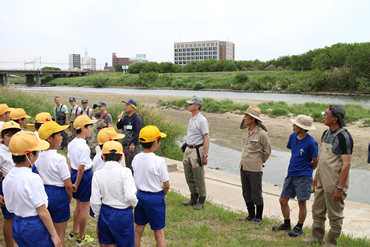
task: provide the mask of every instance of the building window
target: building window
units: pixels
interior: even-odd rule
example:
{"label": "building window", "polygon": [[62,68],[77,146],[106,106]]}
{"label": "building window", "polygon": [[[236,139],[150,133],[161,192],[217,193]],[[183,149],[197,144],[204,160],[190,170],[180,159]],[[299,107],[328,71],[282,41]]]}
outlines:
{"label": "building window", "polygon": [[183,61],[183,64],[186,64],[186,61]]}
{"label": "building window", "polygon": [[190,57],[187,57],[187,60],[190,60]]}
{"label": "building window", "polygon": [[175,60],[178,60],[178,57],[175,57]]}
{"label": "building window", "polygon": [[176,62],[175,60],[175,64],[178,64],[177,60]]}
{"label": "building window", "polygon": [[213,56],[213,59],[217,59],[217,56]]}
{"label": "building window", "polygon": [[182,52],[182,49],[179,49],[179,52]]}
{"label": "building window", "polygon": [[199,55],[199,52],[196,52],[196,55]]}
{"label": "building window", "polygon": [[178,53],[175,53],[175,56],[178,56]]}
{"label": "building window", "polygon": [[194,57],[191,57],[191,60],[194,60]]}
{"label": "building window", "polygon": [[181,45],[182,49],[184,46],[185,45]]}
{"label": "building window", "polygon": [[190,51],[190,48],[187,48],[187,51]]}
{"label": "building window", "polygon": [[175,52],[178,52],[178,49],[175,49]]}
{"label": "building window", "polygon": [[202,46],[205,46],[205,43],[202,43]]}
{"label": "building window", "polygon": [[192,44],[189,44],[189,47],[192,47]]}
{"label": "building window", "polygon": [[200,56],[200,59],[203,59],[203,56]]}
{"label": "building window", "polygon": [[179,64],[182,64],[182,61],[179,61]]}
{"label": "building window", "polygon": [[217,47],[213,47],[213,50],[217,50]]}
{"label": "building window", "polygon": [[206,47],[203,49],[206,51],[209,49]]}
{"label": "building window", "polygon": [[188,44],[185,44],[185,47],[188,47]]}
{"label": "building window", "polygon": [[197,55],[196,60],[199,60],[199,57]]}
{"label": "building window", "polygon": [[190,52],[188,52],[187,55],[190,55]]}
{"label": "building window", "polygon": [[203,48],[200,48],[200,51],[203,51]]}
{"label": "building window", "polygon": [[217,54],[217,51],[213,51],[213,54]]}
{"label": "building window", "polygon": [[192,51],[191,55],[195,55],[194,51],[193,53]]}
{"label": "building window", "polygon": [[195,51],[195,48],[192,48],[191,51]]}
{"label": "building window", "polygon": [[203,55],[203,52],[200,52],[200,55]]}
{"label": "building window", "polygon": [[207,46],[210,46],[210,43],[207,43]]}
{"label": "building window", "polygon": [[202,44],[198,43],[198,47],[202,46],[200,45]]}
{"label": "building window", "polygon": [[214,46],[214,43],[211,43],[211,46]]}
{"label": "building window", "polygon": [[179,60],[182,60],[182,57],[179,57]]}
{"label": "building window", "polygon": [[204,52],[204,55],[208,55],[208,52]]}
{"label": "building window", "polygon": [[204,56],[204,59],[208,59],[208,56]]}
{"label": "building window", "polygon": [[196,48],[196,51],[199,51],[199,48]]}

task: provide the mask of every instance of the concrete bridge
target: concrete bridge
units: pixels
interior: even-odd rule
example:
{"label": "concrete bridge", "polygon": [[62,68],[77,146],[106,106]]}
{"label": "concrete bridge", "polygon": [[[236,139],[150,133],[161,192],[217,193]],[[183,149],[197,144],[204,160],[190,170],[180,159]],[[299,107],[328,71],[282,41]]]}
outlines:
{"label": "concrete bridge", "polygon": [[[26,77],[26,85],[29,86],[40,86],[41,84],[41,75],[51,75],[55,78],[62,77],[70,77],[83,76],[87,75],[91,71],[85,70],[0,70],[0,85],[8,84],[10,83],[10,75],[25,75]],[[35,76],[36,78],[36,83],[35,80]],[[4,78],[5,76],[5,80],[4,82]]]}

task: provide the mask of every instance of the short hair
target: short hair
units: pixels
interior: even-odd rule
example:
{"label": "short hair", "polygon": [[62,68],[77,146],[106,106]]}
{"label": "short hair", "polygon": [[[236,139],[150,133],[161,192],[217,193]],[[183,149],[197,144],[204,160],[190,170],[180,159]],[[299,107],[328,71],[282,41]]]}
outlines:
{"label": "short hair", "polygon": [[55,134],[56,135],[62,132],[63,131],[58,131],[60,132],[56,132],[51,135],[50,136],[50,137],[55,138]]}
{"label": "short hair", "polygon": [[201,110],[202,106],[202,104],[195,104],[199,106],[198,110]]}
{"label": "short hair", "polygon": [[[82,130],[82,128],[76,130],[76,134],[80,134]],[[87,124],[83,126],[86,128],[88,128],[89,125],[93,125],[91,124]]]}
{"label": "short hair", "polygon": [[108,161],[113,161],[117,162],[121,159],[122,155],[123,154],[102,154],[105,158],[106,163]]}
{"label": "short hair", "polygon": [[20,131],[21,131],[21,129],[15,128],[8,128],[10,129],[6,129],[2,131],[1,130],[1,135],[4,139],[4,136],[10,132],[12,133],[10,134],[14,134],[13,135]]}
{"label": "short hair", "polygon": [[35,123],[35,129],[38,130],[41,126],[43,123]]}
{"label": "short hair", "polygon": [[59,99],[61,98],[59,96],[55,96],[54,99],[54,100],[58,98]]}
{"label": "short hair", "polygon": [[[17,164],[17,163],[21,163],[25,161],[26,161],[26,155],[17,156],[13,155],[12,156],[13,162]],[[32,154],[35,155],[36,155],[38,151],[32,151]]]}
{"label": "short hair", "polygon": [[[155,141],[154,142],[150,142],[146,143],[140,142],[144,149],[150,149],[154,143]],[[157,139],[158,141],[159,143],[161,139]]]}

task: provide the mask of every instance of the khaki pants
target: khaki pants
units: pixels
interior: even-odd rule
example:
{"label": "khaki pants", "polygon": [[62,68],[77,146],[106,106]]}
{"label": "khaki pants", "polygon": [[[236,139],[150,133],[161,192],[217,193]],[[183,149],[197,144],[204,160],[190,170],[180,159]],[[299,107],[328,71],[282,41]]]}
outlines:
{"label": "khaki pants", "polygon": [[[199,194],[200,197],[206,197],[206,196],[205,173],[203,164],[201,167],[197,162],[197,153],[195,148],[189,148],[187,147],[184,154],[183,164],[184,168],[185,177],[191,194]],[[201,157],[203,156],[203,147],[200,147],[199,150]]]}

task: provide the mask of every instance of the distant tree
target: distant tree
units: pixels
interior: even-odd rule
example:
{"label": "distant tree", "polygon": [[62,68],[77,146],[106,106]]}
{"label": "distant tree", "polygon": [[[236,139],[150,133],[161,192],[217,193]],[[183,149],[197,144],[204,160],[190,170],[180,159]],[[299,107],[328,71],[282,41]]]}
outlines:
{"label": "distant tree", "polygon": [[118,72],[122,72],[123,71],[122,66],[123,65],[117,64],[115,66],[115,71]]}
{"label": "distant tree", "polygon": [[45,67],[44,67],[40,70],[60,70],[62,69],[55,67],[51,67],[47,66]]}
{"label": "distant tree", "polygon": [[370,43],[363,43],[359,44],[355,44],[355,46],[352,52],[347,58],[346,63],[347,65],[352,67],[352,71],[359,77],[363,77],[368,78],[370,79]]}

